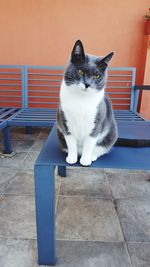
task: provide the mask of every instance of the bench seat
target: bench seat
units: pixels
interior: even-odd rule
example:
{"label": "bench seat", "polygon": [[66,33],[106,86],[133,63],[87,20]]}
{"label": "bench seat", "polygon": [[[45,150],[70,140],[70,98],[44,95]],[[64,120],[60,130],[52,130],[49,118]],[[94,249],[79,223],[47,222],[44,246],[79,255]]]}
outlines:
{"label": "bench seat", "polygon": [[34,126],[43,127],[52,127],[54,124],[56,120],[56,109],[34,108],[29,108],[25,109],[22,109],[14,116],[9,120],[8,121],[8,125],[13,126],[24,126],[22,127],[28,126],[26,127],[31,126],[36,127]]}
{"label": "bench seat", "polygon": [[[66,154],[62,152],[60,146],[57,134],[56,124],[50,133],[46,143],[45,144],[36,161],[34,169],[35,185],[36,220],[37,230],[38,254],[38,263],[41,265],[53,265],[56,263],[55,224],[55,168],[58,167],[58,173],[62,176],[66,177],[66,166],[81,167],[80,163],[78,162],[72,165],[68,164],[65,160]],[[104,155],[91,164],[90,168],[107,168],[139,170],[150,170],[150,147],[141,147],[137,148],[133,147],[125,147],[115,146],[109,153]],[[138,139],[150,139],[150,122],[144,120],[136,114],[131,113],[131,120],[123,120],[121,115],[117,121],[119,137],[121,138]],[[128,115],[128,112],[122,112],[123,115]]]}
{"label": "bench seat", "polygon": [[4,148],[3,152],[9,154],[12,152],[11,144],[10,140],[10,136],[8,126],[8,120],[18,112],[20,110],[17,108],[9,108],[3,107],[5,108],[0,108],[0,128],[3,132],[3,140]]}

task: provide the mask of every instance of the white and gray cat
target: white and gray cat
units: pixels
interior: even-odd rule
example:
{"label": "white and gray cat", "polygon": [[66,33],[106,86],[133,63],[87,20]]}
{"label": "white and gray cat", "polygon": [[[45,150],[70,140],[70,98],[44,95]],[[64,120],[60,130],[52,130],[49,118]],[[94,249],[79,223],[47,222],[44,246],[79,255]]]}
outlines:
{"label": "white and gray cat", "polygon": [[66,160],[68,163],[72,164],[77,162],[79,155],[80,157],[80,163],[85,166],[89,165],[99,157],[106,153],[108,153],[117,140],[118,134],[111,103],[109,97],[105,93],[105,89],[107,78],[107,67],[113,55],[113,52],[104,57],[99,57],[87,54],[85,54],[82,42],[79,39],[74,45],[68,65],[66,68],[60,91],[60,103],[57,116],[57,126],[58,134],[63,151],[68,153]]}

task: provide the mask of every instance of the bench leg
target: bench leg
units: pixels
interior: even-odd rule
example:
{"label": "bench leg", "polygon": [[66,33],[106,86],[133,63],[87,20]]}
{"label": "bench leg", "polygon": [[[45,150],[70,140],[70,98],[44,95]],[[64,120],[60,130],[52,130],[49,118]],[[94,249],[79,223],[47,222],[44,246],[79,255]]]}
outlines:
{"label": "bench leg", "polygon": [[32,126],[26,126],[26,134],[32,134],[33,133],[32,128]]}
{"label": "bench leg", "polygon": [[66,177],[66,166],[58,166],[58,175],[63,176],[61,177]]}
{"label": "bench leg", "polygon": [[12,153],[11,143],[10,138],[10,132],[8,127],[5,127],[3,130],[3,136],[4,148],[4,152],[5,154],[9,154]]}
{"label": "bench leg", "polygon": [[38,263],[41,265],[53,265],[56,263],[55,252],[55,179],[54,172],[55,168],[54,166],[42,165],[35,165],[35,191],[36,213],[37,234],[38,252]]}

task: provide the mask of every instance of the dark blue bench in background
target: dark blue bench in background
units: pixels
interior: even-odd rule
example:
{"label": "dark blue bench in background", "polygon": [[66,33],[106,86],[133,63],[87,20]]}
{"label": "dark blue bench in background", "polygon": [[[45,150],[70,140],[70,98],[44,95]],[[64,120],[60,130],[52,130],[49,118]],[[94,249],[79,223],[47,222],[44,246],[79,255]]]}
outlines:
{"label": "dark blue bench in background", "polygon": [[8,120],[22,108],[22,102],[23,104],[22,97],[23,87],[22,89],[23,81],[22,82],[23,77],[22,68],[21,66],[17,66],[1,65],[0,68],[0,129],[1,129],[3,133],[4,153],[8,153],[8,154],[12,152],[9,130],[8,125]]}
{"label": "dark blue bench in background", "polygon": [[14,127],[26,127],[28,133],[31,133],[31,127],[52,127],[54,124],[56,116],[56,111],[58,104],[60,84],[62,79],[64,67],[54,66],[49,67],[39,66],[9,66],[1,65],[0,68],[0,127],[3,131],[4,153],[12,153],[9,130],[9,126]]}

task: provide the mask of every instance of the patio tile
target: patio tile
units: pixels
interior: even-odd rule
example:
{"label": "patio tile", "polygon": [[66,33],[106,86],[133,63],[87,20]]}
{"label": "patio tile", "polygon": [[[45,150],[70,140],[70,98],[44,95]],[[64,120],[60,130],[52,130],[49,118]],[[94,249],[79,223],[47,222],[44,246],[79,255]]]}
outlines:
{"label": "patio tile", "polygon": [[[19,139],[18,141],[17,139],[15,140],[12,139],[11,142],[12,150],[15,152],[29,152],[27,151],[31,150],[32,147],[34,143],[34,140],[26,139],[28,140]],[[4,149],[4,148],[2,143],[0,143],[0,150],[2,154]]]}
{"label": "patio tile", "polygon": [[22,152],[29,152],[27,151],[31,150],[32,146],[33,146],[34,140],[13,140],[12,143],[12,147],[13,151]]}
{"label": "patio tile", "polygon": [[6,188],[11,179],[14,177],[17,171],[18,170],[7,168],[0,168],[0,196],[5,193]]}
{"label": "patio tile", "polygon": [[[18,171],[15,176],[14,179],[11,180],[7,186],[5,193],[7,195],[33,195],[34,197],[34,175],[33,171]],[[56,191],[56,197],[57,199],[60,184],[61,178],[58,176],[56,176],[56,181],[55,185]]]}
{"label": "patio tile", "polygon": [[49,134],[51,130],[51,128],[47,127],[46,128],[42,128],[42,129],[37,138],[37,139],[42,140],[46,140],[47,139]]}
{"label": "patio tile", "polygon": [[32,151],[30,152],[29,152],[23,163],[23,169],[26,170],[33,170],[34,169],[34,165],[37,158],[39,154],[39,151]]}
{"label": "patio tile", "polygon": [[75,197],[66,197],[60,196],[59,198],[57,214],[57,239],[78,240],[88,240],[114,242],[122,242],[123,238],[118,218],[113,203],[109,200],[97,198],[83,197],[79,196]]}
{"label": "patio tile", "polygon": [[31,239],[35,238],[36,234],[35,233],[35,209],[34,198],[31,196],[5,196],[0,199],[0,237],[7,238],[18,238]]}
{"label": "patio tile", "polygon": [[26,128],[24,127],[10,127],[11,139],[20,140],[20,139],[23,140],[35,140],[36,138],[39,134],[41,130],[40,128],[33,127],[32,134],[27,134],[26,132]]}
{"label": "patio tile", "polygon": [[6,189],[6,190],[5,194],[18,195],[24,195],[22,194],[33,195],[34,193],[34,176],[33,172],[29,171],[24,172],[22,171],[18,171],[14,178],[8,185]]}
{"label": "patio tile", "polygon": [[19,169],[22,165],[23,162],[27,155],[27,152],[18,152],[10,155],[5,154],[7,155],[1,155],[0,158],[0,166],[3,167],[7,167],[12,168],[10,167],[17,168]]}
{"label": "patio tile", "polygon": [[140,242],[150,242],[150,203],[149,199],[126,199],[124,200],[118,200],[116,201],[116,205],[118,213],[121,223],[124,234],[125,237],[127,241]]}
{"label": "patio tile", "polygon": [[[68,241],[56,241],[57,255],[57,259],[56,266],[65,267],[99,267],[97,266],[104,267],[131,267],[129,260],[125,247],[123,243],[110,243],[90,242]],[[37,248],[35,240],[29,240],[7,239],[0,239],[0,255],[1,263],[3,267],[38,267],[37,260]]]}
{"label": "patio tile", "polygon": [[108,173],[106,174],[110,184],[113,196],[115,199],[128,198],[134,197],[137,198],[150,198],[150,172],[111,172],[113,173]]}
{"label": "patio tile", "polygon": [[31,151],[36,151],[40,152],[42,149],[45,143],[45,141],[43,140],[39,140],[37,139],[34,143],[31,149]]}
{"label": "patio tile", "polygon": [[125,169],[117,169],[113,168],[115,169],[109,168],[105,168],[103,169],[106,174],[109,173],[116,173],[120,174],[125,173],[133,173],[131,174],[136,173],[145,173],[143,172],[147,173],[149,171],[139,170]]}
{"label": "patio tile", "polygon": [[128,243],[128,248],[132,263],[133,267],[146,267],[150,266],[150,243]]}
{"label": "patio tile", "polygon": [[94,196],[102,198],[106,198],[111,199],[111,195],[107,181],[105,176],[102,170],[97,169],[83,168],[75,168],[71,169],[67,169],[67,177],[63,178],[62,177],[62,181],[60,191],[60,195],[72,196],[77,195]]}
{"label": "patio tile", "polygon": [[2,267],[38,267],[39,265],[37,264],[36,247],[35,241],[31,240],[27,240],[11,239],[0,239],[0,262]]}
{"label": "patio tile", "polygon": [[106,243],[96,242],[64,241],[58,241],[57,246],[57,253],[58,255],[57,262],[56,266],[65,267],[130,267],[130,261],[124,245],[123,243]]}

